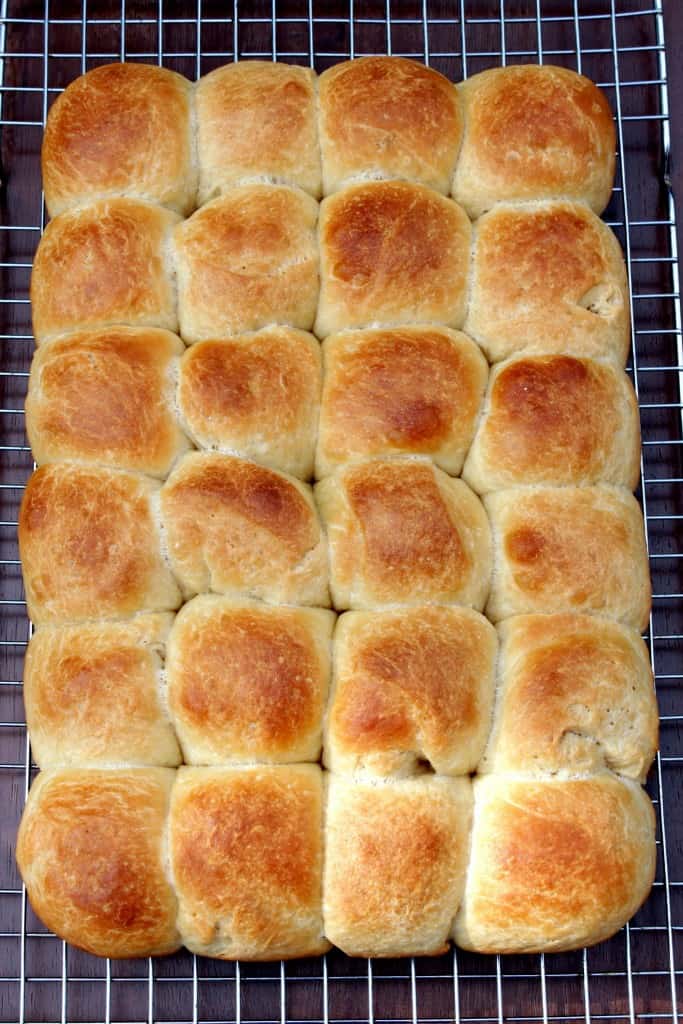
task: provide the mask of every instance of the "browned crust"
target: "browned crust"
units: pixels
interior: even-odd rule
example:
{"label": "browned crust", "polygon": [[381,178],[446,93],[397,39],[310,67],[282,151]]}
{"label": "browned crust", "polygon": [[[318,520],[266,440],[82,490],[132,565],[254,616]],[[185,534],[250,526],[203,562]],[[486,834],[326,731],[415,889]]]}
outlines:
{"label": "browned crust", "polygon": [[362,58],[336,64],[320,76],[321,137],[324,192],[329,194],[353,177],[398,177],[421,182],[444,193],[448,192],[462,135],[463,120],[457,90],[445,77],[417,62],[400,58],[382,56]]}
{"label": "browned crust", "polygon": [[174,609],[180,602],[179,591],[162,559],[158,530],[153,518],[151,500],[157,488],[145,477],[109,470],[80,467],[67,463],[58,463],[38,469],[28,481],[20,510],[18,534],[29,613],[35,623],[126,617],[135,611]]}
{"label": "browned crust", "polygon": [[199,79],[196,92],[200,175],[199,202],[204,203],[228,188],[243,181],[256,178],[299,186],[318,199],[321,191],[320,158],[317,135],[316,80],[313,70],[288,64],[249,60],[226,65]]}
{"label": "browned crust", "polygon": [[296,766],[244,769],[181,769],[173,795],[170,828],[170,845],[172,868],[180,903],[179,928],[187,947],[225,959],[276,959],[290,955],[315,955],[329,948],[322,934],[321,895],[322,857],[322,776],[318,766]]}
{"label": "browned crust", "polygon": [[490,953],[561,951],[594,944],[612,935],[631,917],[646,897],[655,875],[654,813],[649,799],[640,787],[605,774],[582,779],[536,781],[492,774],[474,781],[475,806],[472,849],[464,900],[455,928],[455,941],[465,948]]}
{"label": "browned crust", "polygon": [[180,75],[161,67],[137,63],[115,63],[95,68],[72,82],[56,100],[49,112],[42,148],[42,172],[47,207],[52,218],[70,207],[110,195],[126,195],[166,204],[183,215],[189,213],[195,204],[196,173],[193,165],[190,118],[191,84]]}
{"label": "browned crust", "polygon": [[181,941],[175,927],[176,898],[165,873],[162,857],[162,837],[175,772],[165,768],[147,768],[106,771],[76,769],[41,773],[31,789],[17,839],[17,860],[32,906],[43,922],[68,942],[95,955],[122,958],[169,953],[178,949]]}
{"label": "browned crust", "polygon": [[163,330],[112,327],[75,333],[38,349],[32,362],[26,405],[26,429],[35,459],[39,464],[67,459],[148,473],[155,476],[166,476],[177,456],[190,446],[179,428],[173,410],[173,374],[183,347],[179,338]]}
{"label": "browned crust", "polygon": [[309,331],[313,323],[318,297],[318,249],[314,238],[319,205],[308,195],[298,189],[260,184],[237,187],[203,207],[176,229],[175,248],[178,276],[180,333],[187,343],[214,338],[226,337],[278,323]]}
{"label": "browned crust", "polygon": [[34,261],[30,291],[35,339],[38,345],[53,336],[88,327],[127,324],[134,326],[155,326],[175,330],[177,326],[174,290],[166,251],[171,229],[181,219],[176,215],[151,204],[129,199],[109,199],[62,214],[49,223],[42,237]]}
{"label": "browned crust", "polygon": [[453,194],[475,218],[496,201],[562,195],[583,199],[599,214],[609,202],[614,177],[616,134],[612,113],[604,95],[590,80],[568,69],[545,64],[512,66],[488,70],[470,78],[460,86],[465,108],[465,136],[454,179]]}
{"label": "browned crust", "polygon": [[324,342],[325,373],[317,459],[317,475],[322,477],[344,462],[368,456],[399,454],[428,454],[447,472],[458,473],[472,436],[487,374],[486,363],[478,348],[464,335],[435,327],[404,327],[344,333],[329,338]]}
{"label": "browned crust", "polygon": [[463,477],[479,494],[508,486],[539,483],[584,485],[603,482],[634,488],[640,473],[640,433],[637,401],[631,384],[625,374],[610,365],[563,355],[520,358],[501,364],[493,370],[486,410],[463,471]]}
{"label": "browned crust", "polygon": [[289,762],[318,759],[320,751],[323,713],[329,679],[331,636],[334,614],[318,609],[296,609],[233,601],[207,595],[196,599],[182,609],[172,629],[167,664],[170,707],[188,763]]}
{"label": "browned crust", "polygon": [[438,322],[457,328],[461,326],[465,311],[465,295],[468,270],[471,226],[463,210],[453,202],[426,187],[397,181],[369,183],[351,186],[323,201],[320,220],[321,291],[315,332],[320,338],[340,329],[383,324]]}

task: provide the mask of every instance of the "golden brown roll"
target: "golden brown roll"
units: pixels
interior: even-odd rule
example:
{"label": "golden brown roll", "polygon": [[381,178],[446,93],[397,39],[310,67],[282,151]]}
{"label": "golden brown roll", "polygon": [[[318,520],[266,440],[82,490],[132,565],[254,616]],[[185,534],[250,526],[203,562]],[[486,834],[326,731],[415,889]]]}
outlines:
{"label": "golden brown roll", "polygon": [[499,626],[501,645],[494,722],[488,745],[477,771],[500,773],[522,771],[538,774],[597,773],[606,768],[643,782],[657,750],[658,712],[647,648],[636,632],[608,620],[584,615],[525,615],[511,618]]}
{"label": "golden brown roll", "polygon": [[312,335],[287,327],[271,327],[255,333],[224,340],[199,342],[188,349],[181,363],[178,391],[178,404],[187,432],[199,447],[240,454],[270,467],[303,479],[312,477],[322,378],[320,345]]}
{"label": "golden brown roll", "polygon": [[321,288],[315,331],[320,338],[344,329],[412,323],[440,323],[458,329],[464,320],[470,253],[471,225],[465,213],[456,203],[423,186],[399,181],[363,183],[351,186],[324,200],[320,210],[320,230]]}
{"label": "golden brown roll", "polygon": [[464,896],[454,929],[455,942],[465,949],[486,953],[519,953],[561,951],[594,944],[611,936],[631,917],[646,898],[654,878],[656,853],[653,808],[647,795],[635,782],[619,780],[608,773],[583,779],[537,779],[500,775],[487,775],[474,781],[474,812],[471,851]]}
{"label": "golden brown roll", "polygon": [[326,936],[348,955],[389,957],[415,955],[436,955],[445,952],[462,893],[468,853],[472,801],[470,780],[427,775],[406,780],[350,779],[332,774],[328,778],[324,888],[324,928]]}
{"label": "golden brown roll", "polygon": [[586,485],[603,482],[634,489],[640,474],[640,429],[638,403],[631,382],[624,372],[609,364],[561,355],[520,357],[497,365],[492,370],[484,411],[462,473],[463,479],[479,494],[523,484]]}
{"label": "golden brown roll", "polygon": [[319,205],[302,190],[281,186],[251,185],[236,188],[203,207],[176,229],[174,243],[178,282],[178,312],[181,335],[187,343],[239,334],[277,323],[310,330],[313,324],[318,298],[318,248],[314,237]]}
{"label": "golden brown roll", "polygon": [[108,196],[120,195],[149,200],[168,206],[184,215],[194,208],[196,189],[196,169],[194,165],[190,105],[192,87],[184,77],[162,67],[136,63],[118,63],[97,67],[73,81],[57,99],[48,115],[42,149],[42,170],[46,204],[51,218],[68,208]]}
{"label": "golden brown roll", "polygon": [[325,765],[333,772],[352,774],[360,769],[380,775],[411,775],[427,763],[438,774],[461,775],[475,771],[489,733],[494,687],[494,672],[497,644],[495,631],[483,616],[469,609],[428,606],[385,612],[350,612],[340,617],[334,634],[334,681],[325,733]]}
{"label": "golden brown roll", "polygon": [[438,327],[405,327],[389,329],[346,332],[327,338],[323,345],[325,373],[316,462],[316,476],[326,476],[344,463],[368,456],[403,454],[427,454],[441,468],[455,476],[460,473],[465,455],[472,439],[488,373],[486,361],[475,344],[463,334]]}
{"label": "golden brown roll", "polygon": [[322,929],[323,798],[322,773],[316,764],[244,768],[180,768],[172,797],[169,844],[171,867],[179,903],[178,925],[184,945],[193,952],[223,959],[267,960],[318,955],[329,948]]}
{"label": "golden brown roll", "polygon": [[486,614],[495,622],[517,614],[531,612],[584,612],[608,616],[640,630],[647,625],[651,601],[650,582],[642,513],[637,500],[625,490],[604,486],[580,488],[560,488],[540,487],[507,490],[485,496],[484,503],[490,520],[494,546],[494,572]]}
{"label": "golden brown roll", "polygon": [[178,456],[191,446],[179,427],[174,410],[174,396],[179,354],[185,349],[178,337],[166,331],[152,328],[131,328],[121,326],[78,332],[39,348],[33,357],[26,401],[26,431],[37,464],[67,460],[138,471],[161,477],[167,475]]}
{"label": "golden brown roll", "polygon": [[35,624],[127,617],[138,611],[161,611],[177,608],[182,596],[163,558],[156,509],[160,485],[141,475],[58,462],[38,469],[27,483],[19,514],[18,537],[29,616]]}
{"label": "golden brown roll", "polygon": [[327,610],[269,606],[205,594],[194,599],[179,612],[169,638],[167,665],[169,707],[187,764],[315,761],[320,755],[323,714],[329,683],[334,614]]}
{"label": "golden brown roll", "polygon": [[613,116],[605,96],[593,82],[571,70],[546,64],[509,66],[487,70],[468,79],[459,87],[464,106],[465,132],[453,182],[453,195],[475,219],[495,203],[504,200],[565,196],[584,201],[599,215],[610,200],[614,177],[616,138]]}
{"label": "golden brown roll", "polygon": [[371,609],[391,604],[456,603],[482,610],[489,590],[491,566],[491,539],[488,521],[481,503],[462,481],[453,479],[426,462],[409,459],[370,461],[351,466],[315,485],[315,496],[328,532],[332,597],[335,609]]}
{"label": "golden brown roll", "polygon": [[175,766],[181,762],[180,750],[167,714],[163,662],[166,642],[173,618],[169,613],[138,615],[123,623],[101,622],[73,626],[37,628],[28,646],[25,663],[23,693],[33,758],[40,767],[101,765],[123,763]]}
{"label": "golden brown roll", "polygon": [[465,330],[480,343],[492,363],[516,354],[556,353],[609,358],[623,367],[630,347],[630,316],[627,274],[620,245],[611,230],[583,204],[557,200],[496,207],[475,224],[472,279]]}
{"label": "golden brown roll", "polygon": [[121,198],[94,202],[90,205],[61,214],[48,224],[39,244],[34,260],[30,292],[35,340],[38,345],[54,336],[85,328],[121,324],[162,327],[176,332],[177,324],[174,273],[170,257],[170,241],[172,230],[180,219],[176,214],[149,203]]}
{"label": "golden brown roll", "polygon": [[439,73],[415,61],[395,57],[373,56],[335,64],[321,75],[319,84],[320,104],[320,124],[324,194],[330,194],[354,178],[399,178],[419,182],[445,194],[449,192],[453,172],[462,137],[463,120],[460,101],[455,86]]}
{"label": "golden brown roll", "polygon": [[161,490],[162,517],[168,538],[170,562],[186,597],[209,590],[235,597],[256,597],[269,602],[329,606],[326,546],[310,488],[295,479],[241,459],[220,453],[189,453],[182,459]]}
{"label": "golden brown roll", "polygon": [[33,909],[47,927],[73,945],[99,956],[124,958],[171,953],[182,944],[176,928],[177,902],[165,869],[164,836],[170,793],[176,772],[162,768],[130,768],[118,770],[77,769],[42,771],[31,787],[17,838],[17,860]]}
{"label": "golden brown roll", "polygon": [[233,63],[218,68],[198,81],[196,91],[199,173],[199,204],[211,200],[234,185],[257,180],[298,186],[316,197],[320,197],[321,187],[320,153],[317,134],[316,75],[311,69],[283,63],[250,60]]}

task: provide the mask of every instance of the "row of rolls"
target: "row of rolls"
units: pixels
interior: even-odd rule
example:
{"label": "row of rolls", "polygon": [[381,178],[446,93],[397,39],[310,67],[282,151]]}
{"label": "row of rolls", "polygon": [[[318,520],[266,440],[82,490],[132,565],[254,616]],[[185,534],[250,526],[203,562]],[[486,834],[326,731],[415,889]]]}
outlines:
{"label": "row of rolls", "polygon": [[137,64],[100,67],[69,86],[50,112],[43,150],[45,197],[52,219],[38,247],[31,286],[36,347],[26,404],[27,432],[39,468],[29,480],[20,512],[19,537],[28,609],[36,628],[27,650],[24,693],[33,754],[39,767],[20,829],[16,855],[35,911],[58,935],[98,955],[122,957],[168,953],[182,944],[199,955],[259,960],[314,955],[334,945],[356,956],[437,955],[451,941],[480,952],[553,951],[595,943],[615,932],[643,902],[655,872],[654,816],[642,785],[656,750],[658,720],[644,630],[651,609],[648,564],[641,511],[633,495],[641,467],[637,401],[624,369],[630,342],[628,286],[619,244],[598,216],[609,200],[614,170],[614,127],[607,101],[593,84],[566,69],[528,66],[485,72],[456,87],[430,69],[396,58],[369,58],[337,65],[318,78],[306,69],[248,61],[214,71],[193,87],[169,71]]}
{"label": "row of rolls", "polygon": [[47,227],[36,253],[31,283],[34,334],[39,345],[75,330],[118,323],[160,327],[179,333],[186,344],[255,331],[274,323],[314,332],[320,340],[341,331],[381,325],[436,324],[466,331],[493,363],[519,352],[556,352],[609,359],[623,367],[629,350],[629,307],[626,274],[619,244],[608,227],[584,204],[561,199],[497,205],[472,225],[463,209],[452,200],[408,181],[374,181],[352,184],[318,204],[303,192],[289,186],[259,183],[237,186],[183,221],[176,214],[137,199],[115,198],[101,200],[56,217]]}

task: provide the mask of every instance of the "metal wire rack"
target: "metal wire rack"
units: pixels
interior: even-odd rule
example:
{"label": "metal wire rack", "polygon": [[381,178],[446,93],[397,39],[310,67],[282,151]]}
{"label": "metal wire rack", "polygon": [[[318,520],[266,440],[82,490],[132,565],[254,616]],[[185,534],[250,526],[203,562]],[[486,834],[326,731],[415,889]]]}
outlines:
{"label": "metal wire rack", "polygon": [[[683,546],[682,402],[683,356],[674,203],[665,183],[669,130],[662,0],[235,0],[0,0],[0,123],[2,127],[0,220],[0,506],[0,801],[0,1022],[327,1022],[443,1022],[678,1020],[678,1000],[683,989],[683,692]],[[39,178],[39,149],[46,112],[59,91],[79,74],[100,63],[121,59],[160,62],[193,78],[235,58],[262,57],[313,65],[320,71],[338,60],[371,53],[393,53],[422,59],[454,80],[495,65],[529,61],[553,62],[583,71],[605,89],[617,116],[619,152],[617,186],[606,216],[625,248],[631,285],[634,327],[630,368],[640,402],[643,429],[642,490],[655,597],[648,633],[661,713],[661,749],[648,784],[658,817],[658,872],[652,896],[633,921],[614,939],[591,950],[552,956],[483,957],[457,951],[437,959],[361,962],[334,952],[321,959],[274,965],[231,965],[183,954],[157,961],[103,962],[71,948],[47,932],[29,909],[13,859],[14,833],[33,772],[21,698],[22,659],[30,628],[25,612],[15,537],[18,504],[32,463],[24,432],[22,408],[32,347],[28,287],[32,256],[45,221]]]}

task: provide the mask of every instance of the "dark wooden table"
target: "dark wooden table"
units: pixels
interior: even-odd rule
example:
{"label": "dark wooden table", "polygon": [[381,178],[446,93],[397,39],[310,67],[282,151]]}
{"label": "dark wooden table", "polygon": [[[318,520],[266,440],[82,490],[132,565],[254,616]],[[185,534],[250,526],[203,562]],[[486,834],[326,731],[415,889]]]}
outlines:
{"label": "dark wooden table", "polygon": [[[673,191],[680,209],[683,202],[683,2],[679,0],[664,0],[664,13],[666,52],[668,72],[668,90],[671,115],[671,147],[670,174]],[[683,252],[683,227],[679,220],[678,229],[678,238],[679,252]]]}
{"label": "dark wooden table", "polygon": [[[3,614],[0,635],[0,856],[0,1023],[23,1021],[252,1021],[447,1021],[545,1020],[673,1021],[672,979],[683,989],[683,765],[681,755],[683,636],[683,566],[680,525],[682,514],[680,339],[673,283],[668,173],[680,205],[683,201],[683,0],[664,0],[672,153],[668,168],[664,159],[656,0],[422,0],[390,0],[391,32],[387,29],[387,0],[356,0],[353,23],[348,1],[277,0],[278,25],[273,33],[271,0],[231,3],[220,0],[164,0],[163,13],[155,0],[7,0],[1,144],[0,245],[2,367],[0,378],[0,592]],[[32,467],[21,412],[32,345],[28,296],[30,265],[43,221],[39,175],[39,148],[45,111],[61,89],[86,68],[122,57],[163,62],[191,78],[233,58],[261,55],[324,67],[354,54],[392,51],[426,59],[454,80],[502,62],[536,61],[540,38],[544,60],[577,67],[602,84],[621,120],[623,151],[615,194],[606,215],[628,253],[634,294],[635,348],[630,370],[638,386],[644,438],[644,496],[656,599],[647,638],[652,648],[662,717],[662,754],[647,786],[658,808],[660,846],[656,887],[629,929],[592,950],[554,956],[494,958],[458,953],[431,960],[366,962],[331,953],[328,958],[281,965],[230,965],[180,954],[157,962],[106,963],[62,946],[25,907],[13,858],[14,835],[30,773],[20,687],[22,660],[29,629],[23,604],[14,528],[23,485]]]}

